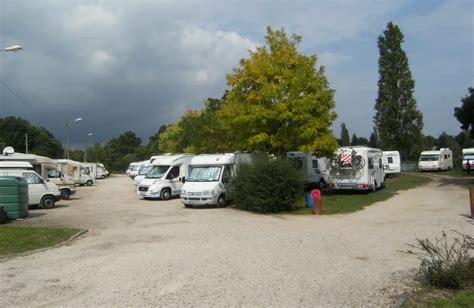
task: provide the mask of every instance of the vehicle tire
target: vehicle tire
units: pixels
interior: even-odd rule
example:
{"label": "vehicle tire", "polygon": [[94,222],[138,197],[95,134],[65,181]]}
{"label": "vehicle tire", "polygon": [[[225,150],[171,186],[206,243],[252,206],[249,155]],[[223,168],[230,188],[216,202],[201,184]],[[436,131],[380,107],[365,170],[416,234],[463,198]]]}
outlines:
{"label": "vehicle tire", "polygon": [[68,200],[69,200],[71,195],[71,191],[68,189],[62,189],[61,192],[61,199]]}
{"label": "vehicle tire", "polygon": [[107,176],[103,175],[102,174],[101,179],[105,179],[105,177]]}
{"label": "vehicle tire", "polygon": [[226,205],[225,195],[221,194],[222,195],[219,195],[216,206],[219,208],[223,208],[227,206]]}
{"label": "vehicle tire", "polygon": [[55,205],[55,199],[54,197],[50,195],[45,195],[41,200],[40,206],[43,208],[48,209],[50,209],[54,207]]}
{"label": "vehicle tire", "polygon": [[170,200],[171,198],[171,190],[169,188],[165,188],[161,191],[160,198],[163,200]]}
{"label": "vehicle tire", "polygon": [[86,185],[88,186],[92,186],[93,185],[93,181],[91,180],[87,180]]}

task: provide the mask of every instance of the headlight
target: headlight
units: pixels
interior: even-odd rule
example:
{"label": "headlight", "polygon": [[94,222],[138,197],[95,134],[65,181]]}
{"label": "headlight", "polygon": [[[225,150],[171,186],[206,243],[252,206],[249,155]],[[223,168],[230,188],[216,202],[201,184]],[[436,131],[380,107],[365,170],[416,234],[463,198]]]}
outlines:
{"label": "headlight", "polygon": [[203,195],[214,195],[214,190],[204,190],[203,193]]}

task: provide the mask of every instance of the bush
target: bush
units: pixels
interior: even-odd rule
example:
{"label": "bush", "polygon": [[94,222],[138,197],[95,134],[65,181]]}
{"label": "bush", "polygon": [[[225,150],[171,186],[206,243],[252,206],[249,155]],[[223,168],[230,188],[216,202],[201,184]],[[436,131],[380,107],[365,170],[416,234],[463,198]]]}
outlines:
{"label": "bush", "polygon": [[434,243],[427,239],[417,239],[417,245],[409,245],[418,251],[408,251],[417,255],[422,261],[420,267],[420,278],[425,282],[435,287],[442,288],[459,289],[474,284],[474,238],[468,235],[461,234],[456,232],[461,237],[455,237],[449,242],[444,231],[441,239],[436,238]]}
{"label": "bush", "polygon": [[304,178],[302,172],[298,171],[295,166],[291,161],[282,158],[274,159],[270,159],[266,157],[259,157],[251,164],[241,165],[231,184],[234,202],[234,207],[254,212],[263,213],[286,211],[290,211],[295,209],[297,201],[303,193],[303,188]]}

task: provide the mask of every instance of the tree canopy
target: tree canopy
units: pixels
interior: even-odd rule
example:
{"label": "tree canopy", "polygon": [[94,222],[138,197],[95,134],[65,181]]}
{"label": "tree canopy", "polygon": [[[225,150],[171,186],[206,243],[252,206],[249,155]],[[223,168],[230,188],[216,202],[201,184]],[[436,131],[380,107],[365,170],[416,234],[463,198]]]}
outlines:
{"label": "tree canopy", "polygon": [[343,124],[342,122],[341,127],[341,136],[340,145],[343,146],[349,146],[350,144],[350,137],[349,132],[344,122]]}
{"label": "tree canopy", "polygon": [[474,138],[474,88],[468,88],[469,94],[461,99],[462,105],[461,107],[455,107],[455,111],[454,115],[461,124],[461,129],[470,131],[471,138]]}
{"label": "tree canopy", "polygon": [[375,106],[376,113],[374,119],[378,134],[380,146],[385,150],[398,150],[404,158],[417,156],[419,152],[422,139],[423,118],[422,113],[418,110],[416,101],[414,95],[415,82],[412,77],[407,57],[401,45],[404,41],[404,37],[399,27],[391,22],[389,22],[385,31],[378,37],[379,59],[379,70],[378,93]]}

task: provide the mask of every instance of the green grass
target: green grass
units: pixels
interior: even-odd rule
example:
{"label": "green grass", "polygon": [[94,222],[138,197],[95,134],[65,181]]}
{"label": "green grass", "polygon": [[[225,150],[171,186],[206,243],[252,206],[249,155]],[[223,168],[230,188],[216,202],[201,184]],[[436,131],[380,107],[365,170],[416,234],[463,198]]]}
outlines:
{"label": "green grass", "polygon": [[0,255],[5,255],[24,252],[41,248],[52,246],[66,240],[79,231],[78,229],[64,228],[31,227],[11,226],[7,225],[5,226],[0,226]]}
{"label": "green grass", "polygon": [[[395,177],[387,178],[386,183],[386,187],[375,192],[365,193],[367,192],[343,191],[339,192],[323,191],[322,204],[323,202],[323,214],[337,214],[355,212],[377,202],[386,200],[395,195],[398,191],[411,189],[421,185],[423,185],[431,181],[430,178],[420,175],[403,173],[402,175]],[[305,199],[300,200],[301,207],[291,214],[304,215],[313,213],[313,208],[305,208]]]}
{"label": "green grass", "polygon": [[419,290],[410,296],[404,304],[403,307],[470,307],[474,307],[474,289],[458,291],[446,290],[428,289],[423,289]]}

